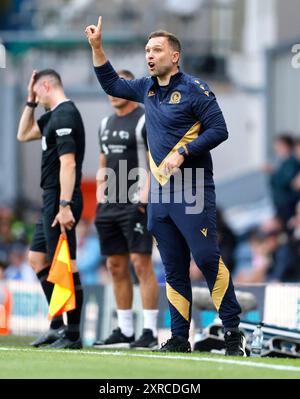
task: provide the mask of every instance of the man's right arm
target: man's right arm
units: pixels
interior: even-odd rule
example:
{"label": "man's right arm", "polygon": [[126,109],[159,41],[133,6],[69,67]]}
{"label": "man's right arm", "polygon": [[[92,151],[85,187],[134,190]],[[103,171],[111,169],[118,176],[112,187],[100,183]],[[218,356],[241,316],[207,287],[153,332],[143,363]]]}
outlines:
{"label": "man's right arm", "polygon": [[144,92],[145,78],[140,79],[128,80],[120,78],[108,60],[102,46],[102,18],[100,15],[97,26],[93,25],[89,25],[85,30],[89,43],[92,49],[94,67],[97,78],[104,91],[108,94],[117,97],[127,99],[131,101],[143,102]]}
{"label": "man's right arm", "polygon": [[103,17],[99,16],[97,26],[93,25],[89,25],[85,30],[89,43],[92,49],[93,57],[93,63],[95,67],[101,66],[105,64],[107,60],[105,53],[102,46],[102,18]]}
{"label": "man's right arm", "polygon": [[[26,105],[19,122],[18,130],[17,135],[17,139],[22,142],[40,139],[42,135],[38,125],[35,120],[34,115],[34,111],[35,107],[30,106]],[[36,71],[33,71],[28,86],[28,93],[27,102],[34,104],[36,99],[33,89],[33,87],[35,80]]]}
{"label": "man's right arm", "polygon": [[32,108],[28,106],[26,106],[24,110],[20,119],[17,136],[17,139],[22,142],[30,141],[40,139],[42,136],[39,127],[34,118],[34,108]]}

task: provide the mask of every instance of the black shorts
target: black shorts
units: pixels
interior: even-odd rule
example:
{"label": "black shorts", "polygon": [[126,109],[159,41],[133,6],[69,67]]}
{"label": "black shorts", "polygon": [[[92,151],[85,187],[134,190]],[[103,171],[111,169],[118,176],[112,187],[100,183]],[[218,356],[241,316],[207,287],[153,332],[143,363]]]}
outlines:
{"label": "black shorts", "polygon": [[98,204],[96,214],[96,218],[95,223],[99,236],[102,254],[107,256],[119,254],[130,253],[151,254],[153,242],[152,236],[147,229],[147,214],[140,211],[137,205],[131,204]]}
{"label": "black shorts", "polygon": [[[48,189],[43,192],[43,203],[41,216],[36,226],[30,250],[32,251],[46,253],[49,261],[52,262],[60,234],[61,233],[59,224],[54,227],[51,226],[59,210],[59,201],[60,193],[55,189]],[[82,194],[80,190],[76,189],[74,192],[72,199],[73,203],[71,207],[75,221],[74,227],[69,232],[67,229],[67,235],[70,251],[71,260],[76,260],[76,241],[75,228],[80,218],[83,205]]]}

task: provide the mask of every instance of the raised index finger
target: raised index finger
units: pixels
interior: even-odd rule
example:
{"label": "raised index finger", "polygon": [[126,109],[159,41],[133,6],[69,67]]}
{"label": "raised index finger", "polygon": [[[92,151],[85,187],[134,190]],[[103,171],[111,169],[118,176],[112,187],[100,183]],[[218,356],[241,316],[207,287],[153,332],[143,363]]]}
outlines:
{"label": "raised index finger", "polygon": [[97,27],[100,31],[101,30],[102,22],[102,16],[99,16],[98,21]]}
{"label": "raised index finger", "polygon": [[37,75],[37,70],[33,70],[31,77],[31,80],[34,80],[35,78],[36,73]]}

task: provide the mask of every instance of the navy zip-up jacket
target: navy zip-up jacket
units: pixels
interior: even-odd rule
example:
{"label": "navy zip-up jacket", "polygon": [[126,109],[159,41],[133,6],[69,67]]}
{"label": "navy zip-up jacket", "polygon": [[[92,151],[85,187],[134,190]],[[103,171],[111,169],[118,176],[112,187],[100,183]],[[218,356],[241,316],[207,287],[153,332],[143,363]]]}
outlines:
{"label": "navy zip-up jacket", "polygon": [[204,168],[205,188],[214,188],[211,156],[210,151],[228,138],[227,127],[222,112],[219,107],[214,94],[210,91],[206,83],[197,78],[180,71],[171,77],[169,85],[163,88],[160,87],[156,77],[145,77],[140,79],[128,80],[120,78],[108,60],[104,65],[95,68],[96,75],[103,89],[107,94],[117,97],[143,103],[145,107],[147,138],[148,140],[151,172],[162,186],[169,180],[170,175],[165,175],[162,168],[163,161],[180,147],[186,145],[190,155],[182,164],[181,168]]}

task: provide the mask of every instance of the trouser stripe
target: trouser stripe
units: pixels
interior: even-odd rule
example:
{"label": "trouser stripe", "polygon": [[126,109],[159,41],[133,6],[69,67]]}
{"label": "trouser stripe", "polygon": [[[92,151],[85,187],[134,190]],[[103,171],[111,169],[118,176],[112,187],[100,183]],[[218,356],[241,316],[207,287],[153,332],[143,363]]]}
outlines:
{"label": "trouser stripe", "polygon": [[166,289],[167,297],[169,301],[181,315],[185,320],[189,322],[190,306],[190,302],[167,283],[166,284]]}
{"label": "trouser stripe", "polygon": [[228,288],[229,283],[230,275],[228,270],[223,262],[222,258],[220,256],[218,267],[218,272],[217,276],[212,292],[212,300],[218,312],[222,302],[222,301]]}

